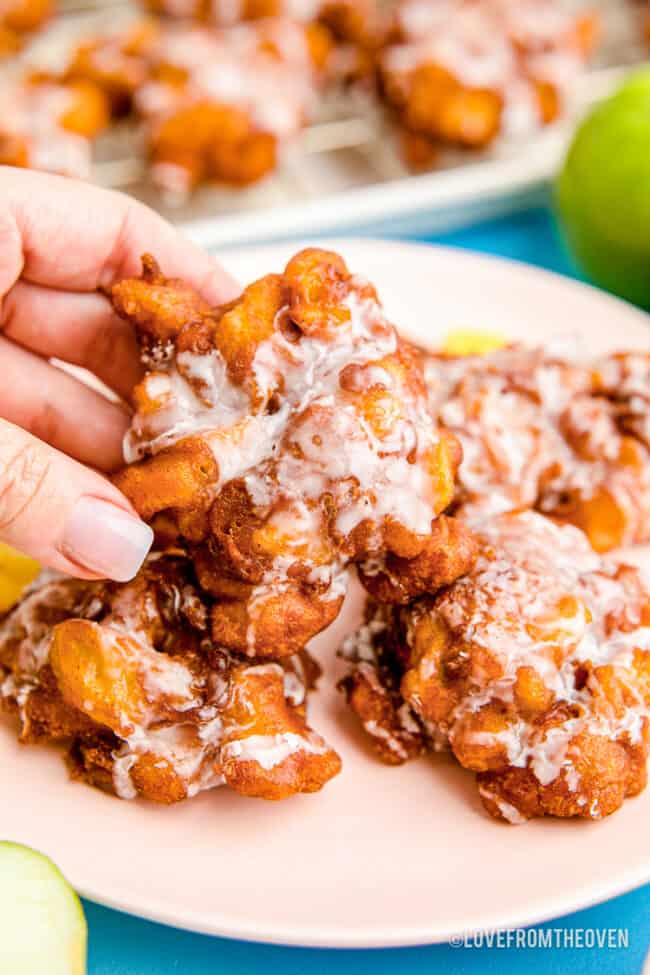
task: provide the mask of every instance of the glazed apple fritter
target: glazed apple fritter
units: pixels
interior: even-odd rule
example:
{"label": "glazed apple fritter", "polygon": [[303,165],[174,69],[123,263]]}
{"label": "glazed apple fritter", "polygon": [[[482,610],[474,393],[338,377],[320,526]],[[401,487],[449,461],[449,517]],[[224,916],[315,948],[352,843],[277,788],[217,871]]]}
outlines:
{"label": "glazed apple fritter", "polygon": [[197,27],[161,31],[151,54],[155,66],[147,83],[136,93],[136,110],[146,125],[152,179],[163,188],[183,193],[206,180],[236,184],[254,183],[275,168],[280,156],[312,118],[318,89],[329,54],[329,40],[317,26],[305,26],[284,18],[243,25],[219,32]]}
{"label": "glazed apple fritter", "polygon": [[617,810],[626,797],[636,795],[645,787],[650,734],[650,593],[638,569],[597,556],[579,528],[559,525],[533,511],[486,517],[479,532],[480,553],[473,570],[439,594],[420,598],[405,608],[370,608],[367,622],[343,649],[354,665],[343,683],[349,702],[384,760],[396,765],[424,751],[449,746],[461,766],[476,772],[481,800],[490,814],[513,823],[544,815],[598,819]]}
{"label": "glazed apple fritter", "polygon": [[437,145],[448,144],[479,148],[488,145],[498,134],[523,136],[558,117],[567,95],[596,43],[597,23],[592,14],[576,16],[566,11],[558,0],[402,0],[397,9],[388,42],[380,57],[380,72],[383,92],[405,133],[404,146],[408,160],[416,163],[427,162],[427,152],[432,159]]}
{"label": "glazed apple fritter", "polygon": [[650,540],[650,355],[630,352],[585,362],[557,355],[549,348],[512,345],[484,356],[461,358],[426,356],[425,368],[432,409],[462,443],[464,458],[460,471],[457,500],[462,516],[471,523],[503,511],[533,508],[582,528],[597,552]]}
{"label": "glazed apple fritter", "polygon": [[314,103],[326,72],[331,46],[329,35],[317,23],[304,25],[288,18],[271,18],[221,30],[194,25],[169,25],[151,20],[84,43],[75,53],[65,77],[97,85],[108,96],[115,119],[132,112],[141,124],[149,158],[151,179],[163,189],[181,196],[206,180],[241,185],[254,182],[276,167],[279,157],[312,118]]}
{"label": "glazed apple fritter", "polygon": [[0,96],[0,164],[36,169],[81,178],[88,178],[91,167],[92,142],[109,122],[108,106],[101,90],[89,82],[81,81],[64,82],[42,75],[35,75],[20,82],[5,85]]}
{"label": "glazed apple fritter", "polygon": [[87,38],[73,50],[63,74],[65,80],[82,81],[93,85],[103,92],[109,103],[112,118],[119,119],[133,111],[133,100],[136,93],[148,80],[151,67],[151,53],[158,40],[162,28],[153,20],[143,20],[123,28],[105,32],[99,36]]}
{"label": "glazed apple fritter", "polygon": [[197,586],[191,564],[182,553],[152,556],[131,584],[80,581],[63,577],[37,584],[0,626],[0,704],[19,717],[22,742],[66,741],[69,745],[69,760],[73,774],[124,799],[138,796],[170,804],[225,783],[244,795],[274,800],[320,789],[341,767],[337,754],[305,723],[306,696],[320,670],[306,653],[258,665],[216,646],[209,634],[210,599]]}
{"label": "glazed apple fritter", "polygon": [[212,639],[231,650],[261,657],[293,654],[337,616],[346,590],[349,564],[358,564],[369,589],[382,569],[391,571],[379,597],[401,602],[455,580],[472,563],[475,543],[463,525],[441,514],[452,499],[460,452],[455,436],[438,430],[429,413],[420,363],[386,318],[371,284],[351,274],[339,255],[313,248],[293,256],[282,275],[268,275],[250,286],[232,304],[212,310],[182,282],[165,279],[152,258],[145,258],[143,277],[118,283],[110,292],[115,310],[136,326],[148,372],[134,393],[135,414],[125,442],[126,467],[114,480],[144,518],[152,522],[161,540],[181,538],[190,548],[200,585],[217,599],[212,615]]}

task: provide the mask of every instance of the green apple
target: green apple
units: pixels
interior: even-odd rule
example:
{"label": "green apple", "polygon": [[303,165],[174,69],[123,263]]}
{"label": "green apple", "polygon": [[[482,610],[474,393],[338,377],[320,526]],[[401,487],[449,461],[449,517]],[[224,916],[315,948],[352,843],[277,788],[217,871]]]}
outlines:
{"label": "green apple", "polygon": [[650,70],[645,69],[634,73],[617,93],[597,106],[578,128],[558,180],[556,196],[559,212],[567,240],[579,263],[596,283],[646,308],[650,308]]}
{"label": "green apple", "polygon": [[85,975],[87,929],[85,917],[79,899],[58,868],[44,855],[30,848],[9,842],[0,842],[0,973],[11,975]]}

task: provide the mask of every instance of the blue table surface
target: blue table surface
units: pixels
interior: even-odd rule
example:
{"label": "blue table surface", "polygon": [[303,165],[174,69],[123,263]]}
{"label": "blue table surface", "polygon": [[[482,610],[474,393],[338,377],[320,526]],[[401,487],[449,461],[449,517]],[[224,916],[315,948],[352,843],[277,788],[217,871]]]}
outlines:
{"label": "blue table surface", "polygon": [[[435,971],[448,973],[505,972],[534,974],[544,972],[590,975],[604,971],[633,975],[640,973],[645,953],[650,947],[650,885],[587,910],[560,919],[539,928],[575,931],[574,945],[581,936],[584,943],[591,939],[590,930],[624,929],[620,942],[628,947],[611,948],[569,947],[486,948],[439,945],[416,948],[364,951],[335,951],[278,947],[225,940],[186,933],[135,918],[88,903],[84,904],[89,924],[89,975],[217,975],[247,975],[264,971],[270,975],[326,975],[335,964],[339,975],[365,973],[376,975],[396,971],[403,975]],[[571,276],[578,277],[559,241],[551,212],[541,208],[490,221],[464,230],[429,238],[418,238],[518,259]]]}

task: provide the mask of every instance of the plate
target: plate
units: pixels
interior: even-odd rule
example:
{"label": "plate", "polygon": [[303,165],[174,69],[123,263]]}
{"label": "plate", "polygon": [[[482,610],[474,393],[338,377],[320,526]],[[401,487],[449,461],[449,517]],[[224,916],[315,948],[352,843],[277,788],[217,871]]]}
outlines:
{"label": "plate", "polygon": [[[374,758],[334,686],[338,666],[333,654],[343,635],[359,618],[359,593],[351,595],[344,615],[313,646],[326,668],[319,692],[312,698],[311,721],[340,751],[345,768],[321,793],[276,804],[246,799],[221,788],[169,809],[142,802],[123,802],[70,780],[54,747],[20,747],[8,722],[0,724],[0,834],[39,848],[55,859],[79,891],[96,902],[179,927],[236,938],[297,945],[359,947],[408,945],[448,940],[465,932],[529,924],[578,909],[650,880],[650,789],[602,823],[538,820],[517,828],[501,825],[483,813],[471,775],[444,758],[424,758],[401,768],[384,767]],[[450,329],[471,326],[535,342],[571,332],[593,353],[624,347],[649,348],[649,316],[592,288],[522,265],[455,250],[377,241],[332,241],[354,270],[376,282],[390,315],[407,336],[432,346]],[[282,266],[298,244],[283,244],[232,253],[222,259],[244,282]],[[634,557],[650,566],[650,550],[637,550]]]}

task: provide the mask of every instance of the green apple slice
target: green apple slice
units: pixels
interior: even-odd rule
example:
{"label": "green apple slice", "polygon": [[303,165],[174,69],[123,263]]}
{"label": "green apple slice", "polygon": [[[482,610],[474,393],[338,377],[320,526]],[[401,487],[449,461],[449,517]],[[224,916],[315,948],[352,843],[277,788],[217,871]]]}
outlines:
{"label": "green apple slice", "polygon": [[9,842],[0,842],[0,972],[20,975],[85,975],[87,929],[85,917],[79,899],[58,868],[44,855],[30,848]]}

